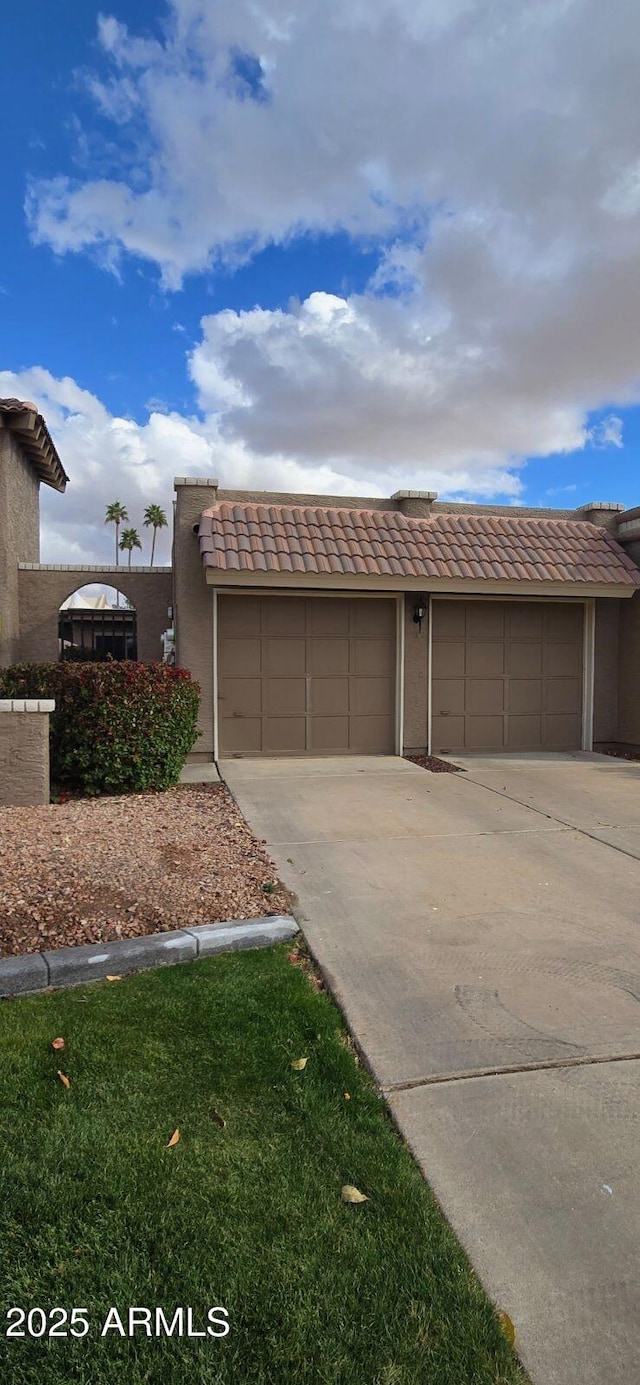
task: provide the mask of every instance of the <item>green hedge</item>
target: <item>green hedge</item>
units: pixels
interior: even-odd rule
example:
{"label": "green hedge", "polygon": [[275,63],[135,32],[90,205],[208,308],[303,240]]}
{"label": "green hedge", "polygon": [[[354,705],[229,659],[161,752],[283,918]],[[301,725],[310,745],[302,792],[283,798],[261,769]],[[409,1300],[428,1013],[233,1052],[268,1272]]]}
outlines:
{"label": "green hedge", "polygon": [[0,698],[55,698],[56,708],[51,718],[50,743],[51,780],[56,786],[92,795],[168,788],[177,782],[183,765],[196,740],[200,689],[186,670],[167,665],[116,661],[95,663],[53,663],[13,666],[0,672]]}

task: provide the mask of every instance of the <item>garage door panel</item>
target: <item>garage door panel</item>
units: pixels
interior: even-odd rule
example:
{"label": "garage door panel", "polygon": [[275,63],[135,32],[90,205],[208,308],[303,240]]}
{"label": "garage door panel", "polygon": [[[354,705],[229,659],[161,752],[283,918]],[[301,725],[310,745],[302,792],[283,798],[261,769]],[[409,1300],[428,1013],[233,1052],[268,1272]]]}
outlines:
{"label": "garage door panel", "polygon": [[508,682],[507,694],[508,702],[508,710],[511,715],[542,713],[543,687],[542,679],[520,679],[510,678]]}
{"label": "garage door panel", "polygon": [[394,671],[395,661],[395,650],[388,640],[355,638],[350,642],[350,673],[357,675],[371,675],[390,674]]}
{"label": "garage door panel", "polygon": [[305,641],[301,639],[270,638],[262,640],[262,671],[265,676],[270,677],[274,676],[285,677],[305,676],[306,670]]}
{"label": "garage door panel", "polygon": [[350,610],[350,635],[358,637],[372,637],[394,642],[396,617],[394,603],[390,601],[380,602],[365,600],[346,602]]}
{"label": "garage door panel", "polygon": [[465,669],[466,646],[464,641],[447,641],[440,643],[435,643],[435,634],[432,649],[432,659],[433,677],[445,679],[464,677]]}
{"label": "garage door panel", "polygon": [[315,716],[310,723],[310,744],[309,749],[318,753],[347,753],[350,749],[350,721],[348,716]]}
{"label": "garage door panel", "polygon": [[580,719],[577,715],[565,714],[551,714],[544,717],[544,746],[549,749],[566,750],[574,749],[580,745]]}
{"label": "garage door panel", "polygon": [[546,685],[546,711],[550,713],[574,713],[581,693],[576,679],[568,678],[549,679]]}
{"label": "garage door panel", "polygon": [[505,673],[510,676],[521,677],[530,677],[543,674],[543,647],[541,642],[535,642],[525,643],[517,641],[508,641],[505,647]]}
{"label": "garage door panel", "polygon": [[547,641],[571,641],[581,644],[583,631],[584,617],[584,608],[580,606],[573,606],[562,603],[555,604],[549,603],[545,608],[545,630]]}
{"label": "garage door panel", "polygon": [[384,715],[388,717],[390,708],[393,704],[393,687],[388,678],[384,677],[371,677],[367,678],[353,677],[350,681],[350,709],[354,714],[373,715]]}
{"label": "garage door panel", "polygon": [[312,636],[330,637],[335,636],[349,637],[349,625],[350,603],[343,599],[326,599],[316,598],[308,606],[307,633]]}
{"label": "garage door panel", "polygon": [[463,603],[439,601],[432,604],[432,631],[434,643],[443,640],[458,639],[464,641],[466,634],[466,607]]}
{"label": "garage door panel", "polygon": [[262,709],[262,680],[258,678],[221,678],[219,685],[219,695],[221,707],[221,712],[223,716],[227,707],[233,710],[237,716],[245,717],[260,716]]}
{"label": "garage door panel", "polygon": [[351,719],[351,750],[358,753],[367,754],[373,754],[384,753],[393,739],[394,732],[393,718],[388,715],[374,716],[366,716],[354,715]]}
{"label": "garage door panel", "polygon": [[234,637],[246,636],[253,638],[259,637],[260,633],[261,608],[259,598],[251,597],[239,597],[230,602],[220,602],[218,606],[218,635],[230,635]]}
{"label": "garage door panel", "polygon": [[577,676],[581,674],[582,666],[582,647],[575,644],[547,644],[544,653],[544,672],[548,677]]}
{"label": "garage door panel", "polygon": [[584,610],[583,603],[438,601],[432,601],[432,743],[434,750],[493,750],[578,749],[582,740],[582,703]]}
{"label": "garage door panel", "polygon": [[309,710],[314,717],[318,715],[349,716],[349,689],[350,681],[348,677],[328,677],[314,679],[312,684]]}
{"label": "garage door panel", "polygon": [[235,638],[221,644],[219,660],[219,675],[223,677],[234,677],[259,676],[261,671],[261,662],[260,641],[254,638]]}
{"label": "garage door panel", "polygon": [[256,718],[228,717],[222,716],[220,720],[219,733],[220,746],[226,755],[245,754],[259,754],[262,748],[262,718]]}
{"label": "garage door panel", "polygon": [[304,636],[306,632],[305,621],[305,603],[296,597],[279,597],[263,598],[262,621],[262,634],[277,636],[283,635],[289,637]]}
{"label": "garage door panel", "polygon": [[464,716],[465,707],[465,698],[466,680],[462,679],[434,679],[432,691],[432,708],[434,716],[439,716],[443,714]]}
{"label": "garage door panel", "polygon": [[266,753],[304,753],[306,746],[306,720],[305,716],[297,717],[276,717],[264,716],[262,720],[262,750]]}
{"label": "garage door panel", "polygon": [[469,714],[487,714],[504,711],[505,684],[504,680],[467,679],[466,684],[466,692],[465,711]]}
{"label": "garage door panel", "polygon": [[466,652],[466,672],[469,677],[492,677],[504,674],[504,643],[495,641],[480,641],[470,640],[467,645]]}
{"label": "garage door panel", "polygon": [[524,603],[520,605],[516,603],[511,603],[506,607],[505,618],[505,633],[508,639],[541,640],[543,635],[543,612],[540,607],[532,603]]}
{"label": "garage door panel", "polygon": [[466,634],[468,638],[484,639],[497,637],[501,640],[504,636],[505,618],[504,608],[496,603],[479,603],[470,603],[467,608],[466,629]]}
{"label": "garage door panel", "polygon": [[493,716],[466,716],[466,740],[469,749],[500,749],[504,747],[504,718],[498,715]]}
{"label": "garage door panel", "polygon": [[434,746],[441,750],[454,750],[463,749],[465,745],[465,721],[464,716],[436,716],[432,720],[432,737]]}
{"label": "garage door panel", "polygon": [[318,638],[309,642],[307,648],[307,675],[314,676],[327,674],[336,675],[349,675],[349,663],[350,643],[347,638]]}
{"label": "garage door panel", "polygon": [[510,750],[533,750],[542,748],[542,717],[538,715],[522,715],[516,714],[508,717],[506,732],[506,748]]}
{"label": "garage door panel", "polygon": [[306,709],[306,680],[302,678],[263,678],[262,683],[262,712],[268,715],[283,716],[298,714],[304,716]]}

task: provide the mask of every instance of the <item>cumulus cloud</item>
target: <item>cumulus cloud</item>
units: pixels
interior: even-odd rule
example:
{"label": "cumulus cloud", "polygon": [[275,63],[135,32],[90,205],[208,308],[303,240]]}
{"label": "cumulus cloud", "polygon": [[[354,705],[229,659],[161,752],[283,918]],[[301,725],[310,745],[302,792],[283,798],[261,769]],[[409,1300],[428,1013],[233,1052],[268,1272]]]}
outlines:
{"label": "cumulus cloud", "polygon": [[301,477],[299,488],[388,490],[403,482],[481,498],[518,496],[521,459],[622,442],[618,415],[591,427],[589,415],[640,399],[640,280],[637,273],[640,166],[636,92],[640,49],[640,12],[626,0],[541,0],[525,7],[499,0],[313,0],[293,8],[287,0],[171,0],[161,38],[142,38],[108,15],[98,21],[103,68],[86,80],[103,117],[111,121],[122,170],[116,179],[109,168],[82,182],[64,173],[31,187],[28,208],[32,236],[60,253],[87,251],[115,270],[128,255],[156,264],[166,289],[178,289],[185,275],[244,260],[267,243],[340,229],[378,244],[381,262],[365,292],[345,300],[320,292],[281,311],[219,312],[203,319],[203,336],[189,359],[205,421],[152,414],[142,429],[121,419],[102,423],[111,449],[164,455],[175,443],[240,476]]}

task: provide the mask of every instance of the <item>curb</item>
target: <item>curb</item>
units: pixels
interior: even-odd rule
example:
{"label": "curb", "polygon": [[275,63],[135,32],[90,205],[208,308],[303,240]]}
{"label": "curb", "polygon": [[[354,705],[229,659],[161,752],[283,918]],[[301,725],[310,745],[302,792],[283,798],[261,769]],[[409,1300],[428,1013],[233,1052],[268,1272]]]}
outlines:
{"label": "curb", "polygon": [[57,950],[0,959],[0,998],[36,993],[50,988],[57,989],[105,979],[107,975],[123,975],[164,965],[170,965],[230,951],[265,947],[292,939],[300,930],[295,920],[287,916],[267,916],[254,919],[201,925],[171,932],[66,948]]}

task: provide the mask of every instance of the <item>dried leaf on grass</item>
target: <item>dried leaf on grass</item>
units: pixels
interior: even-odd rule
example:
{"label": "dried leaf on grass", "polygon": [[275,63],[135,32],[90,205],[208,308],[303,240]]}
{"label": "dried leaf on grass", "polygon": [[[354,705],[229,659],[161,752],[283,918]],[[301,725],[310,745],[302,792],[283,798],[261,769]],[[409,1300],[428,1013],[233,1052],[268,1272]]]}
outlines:
{"label": "dried leaf on grass", "polygon": [[497,1317],[500,1328],[510,1345],[514,1347],[515,1341],[515,1327],[512,1320],[507,1313],[503,1311],[498,1311]]}
{"label": "dried leaf on grass", "polygon": [[302,1071],[306,1068],[308,1061],[308,1057],[303,1057],[292,1061],[291,1066],[293,1070],[298,1071]]}
{"label": "dried leaf on grass", "polygon": [[166,1147],[169,1148],[174,1147],[179,1142],[180,1138],[180,1132],[177,1128],[173,1133]]}
{"label": "dried leaf on grass", "polygon": [[53,1051],[59,1051],[65,1048],[65,1040],[61,1037],[56,1037],[51,1043],[51,1047]]}
{"label": "dried leaf on grass", "polygon": [[345,1184],[341,1190],[341,1200],[346,1203],[351,1204],[359,1204],[369,1201],[368,1196],[362,1193],[358,1188],[353,1185]]}
{"label": "dried leaf on grass", "polygon": [[58,1069],[57,1074],[61,1082],[66,1089],[70,1089],[71,1083],[69,1079],[64,1072]]}
{"label": "dried leaf on grass", "polygon": [[219,1114],[215,1109],[211,1109],[211,1117],[216,1124],[222,1129],[225,1129],[227,1124],[226,1119]]}
{"label": "dried leaf on grass", "polygon": [[122,979],[120,975],[112,975],[108,974],[105,979],[109,982],[116,982]]}

